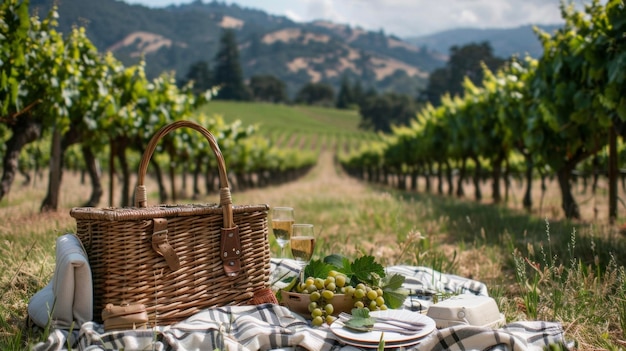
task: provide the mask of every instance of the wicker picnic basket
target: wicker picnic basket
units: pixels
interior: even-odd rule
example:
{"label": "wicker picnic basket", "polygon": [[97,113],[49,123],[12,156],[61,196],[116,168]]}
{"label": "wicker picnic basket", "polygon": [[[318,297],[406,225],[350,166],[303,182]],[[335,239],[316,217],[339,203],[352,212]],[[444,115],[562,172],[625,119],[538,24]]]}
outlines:
{"label": "wicker picnic basket", "polygon": [[[268,296],[270,258],[267,216],[269,205],[251,205],[237,206],[232,204],[224,159],[213,135],[198,123],[187,121],[178,121],[165,126],[152,137],[140,161],[137,187],[135,191],[135,207],[123,208],[73,208],[70,213],[77,223],[77,234],[86,250],[92,272],[94,297],[93,315],[96,322],[102,322],[101,313],[106,307],[144,305],[151,325],[166,325],[181,321],[205,308],[256,303],[256,296]],[[206,137],[218,161],[220,188],[220,204],[195,204],[147,206],[147,194],[144,182],[148,164],[160,139],[173,130],[182,127],[194,128]]]}

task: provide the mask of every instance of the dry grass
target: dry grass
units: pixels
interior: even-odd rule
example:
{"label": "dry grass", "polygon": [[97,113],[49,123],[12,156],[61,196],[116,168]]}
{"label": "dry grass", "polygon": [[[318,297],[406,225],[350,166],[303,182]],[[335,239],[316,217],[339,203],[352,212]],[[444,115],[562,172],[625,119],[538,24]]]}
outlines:
{"label": "dry grass", "polygon": [[[234,204],[251,204],[266,203],[271,206],[292,205],[296,210],[296,221],[314,223],[319,236],[316,251],[317,258],[333,252],[352,256],[370,254],[386,265],[403,263],[429,266],[444,272],[458,274],[485,282],[509,320],[532,319],[523,298],[529,296],[528,287],[539,279],[535,286],[543,291],[536,318],[562,321],[567,330],[567,337],[578,341],[581,350],[617,349],[625,338],[619,315],[615,310],[625,295],[624,258],[619,249],[625,247],[616,226],[609,226],[603,218],[606,211],[605,189],[602,184],[594,199],[576,190],[584,220],[574,223],[564,221],[560,209],[559,189],[550,183],[540,209],[538,205],[541,195],[538,182],[535,197],[537,205],[531,217],[518,208],[523,189],[514,183],[508,206],[495,206],[490,204],[488,183],[483,190],[485,198],[479,206],[474,202],[471,186],[466,184],[466,200],[423,193],[423,183],[419,192],[399,192],[387,187],[369,185],[348,177],[337,168],[330,153],[323,152],[316,167],[301,180],[283,185],[232,193]],[[0,203],[0,343],[0,349],[23,349],[30,343],[37,342],[41,336],[24,327],[28,298],[49,281],[54,266],[54,241],[58,235],[74,230],[74,221],[69,215],[69,209],[88,199],[90,188],[80,182],[78,175],[66,172],[59,213],[41,215],[38,210],[46,190],[46,182],[39,180],[35,186],[25,188],[16,183],[10,196]],[[540,269],[535,271],[526,266],[520,267],[517,260],[526,258],[537,263]],[[556,292],[563,290],[565,307],[551,300]],[[211,193],[199,202],[216,202],[219,195]],[[522,269],[528,284],[519,282],[517,273]],[[570,251],[566,248],[571,240],[574,231],[576,246]],[[567,275],[557,276],[559,267],[564,265]],[[613,267],[610,262],[611,252],[617,257]],[[272,251],[278,253],[278,246],[272,241]],[[582,302],[587,308],[578,308]]]}

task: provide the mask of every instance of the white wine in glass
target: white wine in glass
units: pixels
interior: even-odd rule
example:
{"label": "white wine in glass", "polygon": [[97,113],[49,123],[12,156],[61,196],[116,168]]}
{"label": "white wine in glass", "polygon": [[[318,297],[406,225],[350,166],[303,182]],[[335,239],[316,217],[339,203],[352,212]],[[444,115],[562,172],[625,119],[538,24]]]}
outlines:
{"label": "white wine in glass", "polygon": [[285,245],[289,242],[292,232],[292,227],[295,221],[294,216],[294,212],[293,208],[289,207],[275,207],[272,211],[272,230],[277,242],[281,249],[281,257],[285,257],[284,251]]}
{"label": "white wine in glass", "polygon": [[292,236],[290,243],[291,247],[291,251],[293,256],[296,261],[309,262],[313,254],[315,246],[315,237]]}
{"label": "white wine in glass", "polygon": [[302,282],[304,278],[304,268],[311,259],[315,248],[314,226],[311,224],[294,224],[290,244],[292,254],[294,258],[301,266],[301,274],[300,278]]}

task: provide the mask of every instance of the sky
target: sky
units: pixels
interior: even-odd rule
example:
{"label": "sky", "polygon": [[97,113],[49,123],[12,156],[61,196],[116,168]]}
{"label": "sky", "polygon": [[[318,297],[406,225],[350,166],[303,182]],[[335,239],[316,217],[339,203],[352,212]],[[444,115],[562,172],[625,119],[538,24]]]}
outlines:
{"label": "sky", "polygon": [[[448,29],[469,27],[476,28],[510,28],[530,24],[557,24],[562,22],[558,0],[218,0],[230,4],[235,3],[243,7],[255,8],[272,14],[285,16],[295,21],[309,21],[323,19],[342,24],[348,24],[354,27],[358,26],[367,30],[384,30],[386,34],[393,34],[400,37],[420,36]],[[141,4],[152,7],[161,7],[173,4],[189,3],[193,0],[123,0],[128,3]],[[575,1],[587,3],[591,0],[577,0]],[[201,0],[206,3],[213,0]]]}

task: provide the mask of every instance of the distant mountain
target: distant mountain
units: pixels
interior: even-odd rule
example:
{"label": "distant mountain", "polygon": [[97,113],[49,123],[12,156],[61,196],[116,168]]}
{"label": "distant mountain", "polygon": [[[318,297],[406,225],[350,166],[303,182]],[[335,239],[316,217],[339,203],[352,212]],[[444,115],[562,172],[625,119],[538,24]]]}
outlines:
{"label": "distant mountain", "polygon": [[144,55],[146,62],[148,75],[153,77],[166,70],[174,70],[179,78],[184,77],[190,65],[199,60],[207,61],[212,68],[223,28],[235,29],[239,46],[241,63],[245,78],[258,74],[272,74],[286,82],[291,96],[307,82],[327,82],[338,88],[343,75],[360,80],[365,88],[373,87],[380,91],[386,90],[412,94],[425,85],[429,72],[446,63],[440,55],[422,50],[399,39],[385,34],[322,21],[303,23],[294,22],[285,17],[270,15],[262,11],[214,1],[205,3],[199,0],[183,5],[173,5],[163,8],[150,8],[114,0],[31,0],[31,12],[36,11],[42,16],[46,14],[54,2],[59,3],[59,30],[68,33],[73,25],[86,26],[88,36],[100,51],[110,50],[125,64],[136,63]]}
{"label": "distant mountain", "polygon": [[[112,51],[117,58],[127,65],[133,64],[145,56],[147,75],[153,78],[164,71],[174,71],[179,79],[183,78],[192,64],[200,60],[207,61],[212,68],[223,29],[228,28],[235,30],[239,45],[241,65],[246,79],[258,74],[272,74],[285,82],[291,97],[307,82],[326,82],[338,89],[343,76],[360,80],[365,89],[374,88],[380,91],[414,94],[426,85],[429,72],[445,64],[449,47],[475,41],[491,41],[497,55],[506,56],[513,51],[527,50],[536,56],[538,42],[529,27],[515,30],[460,30],[444,32],[425,37],[403,40],[380,31],[375,32],[324,21],[301,23],[292,21],[286,17],[271,15],[262,11],[217,1],[205,2],[198,0],[182,5],[173,5],[163,8],[150,8],[139,5],[131,5],[119,0],[30,0],[31,12],[45,17],[54,2],[59,4],[59,31],[66,33],[75,25],[84,26],[90,39],[100,51]],[[533,37],[536,45],[532,46]]]}
{"label": "distant mountain", "polygon": [[[494,55],[503,58],[507,58],[513,55],[523,56],[527,54],[534,58],[538,58],[544,53],[540,42],[532,27],[534,26],[527,25],[515,28],[505,29],[485,29],[463,28],[448,30],[425,36],[405,38],[405,41],[425,50],[433,51],[448,55],[451,46],[461,46],[471,43],[489,42],[494,50]],[[536,27],[545,32],[552,33],[561,26],[559,25],[542,25]]]}

